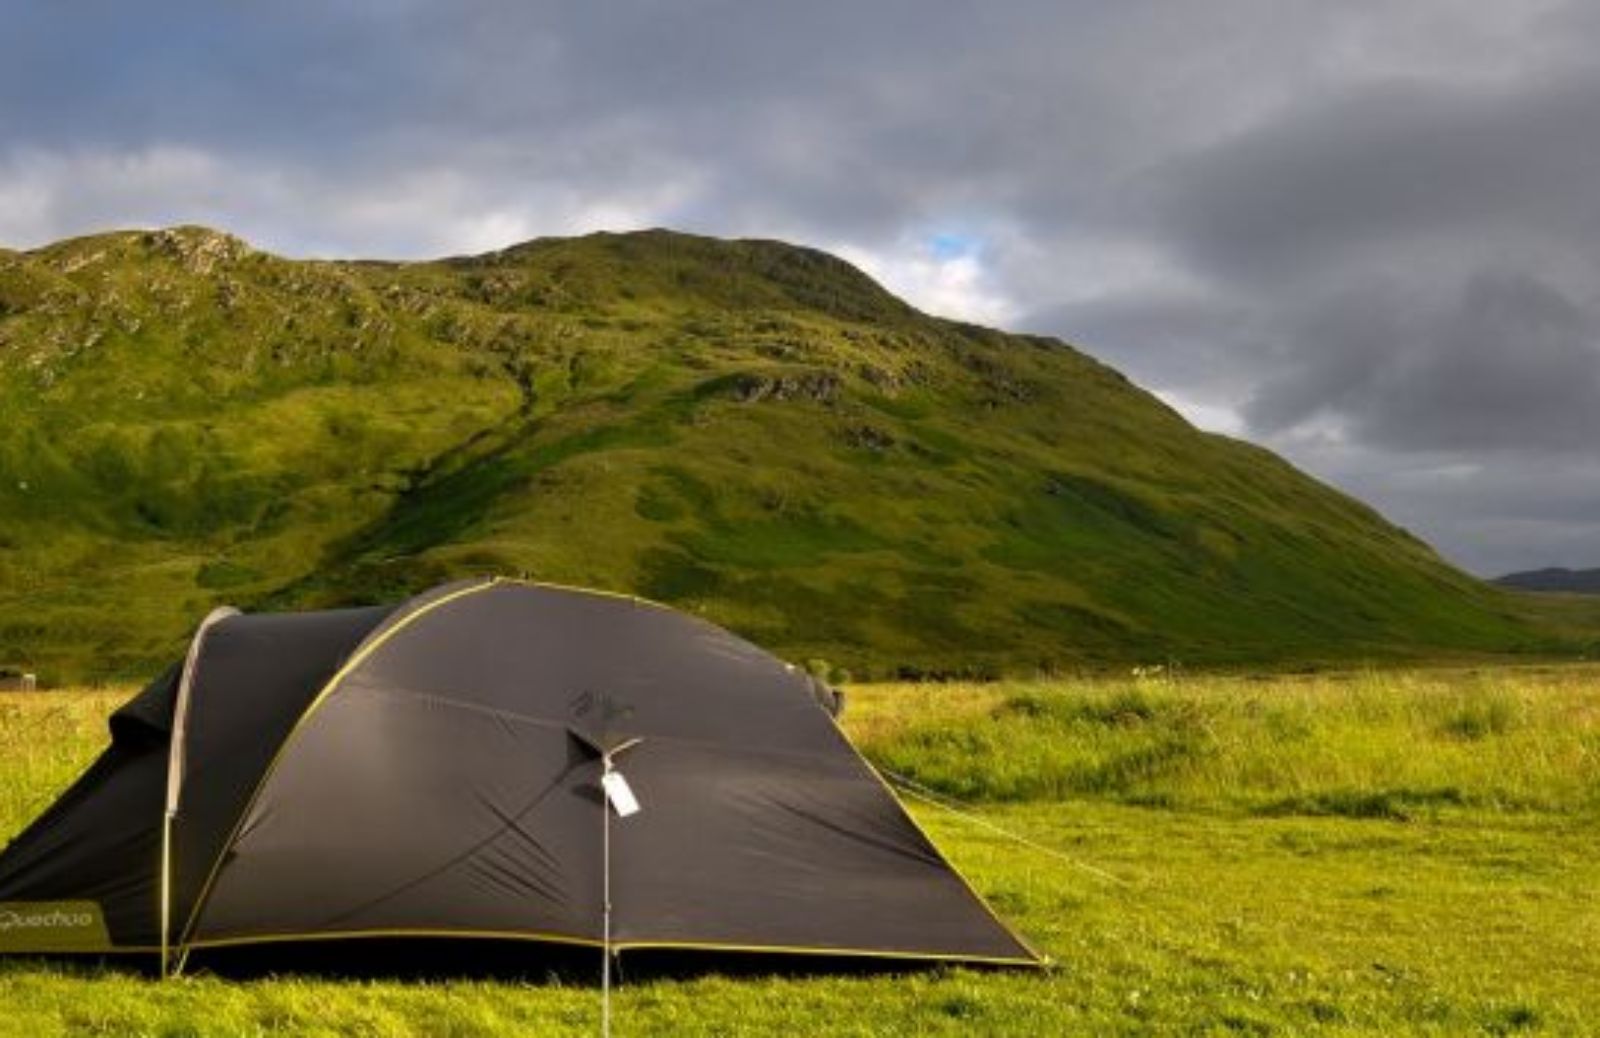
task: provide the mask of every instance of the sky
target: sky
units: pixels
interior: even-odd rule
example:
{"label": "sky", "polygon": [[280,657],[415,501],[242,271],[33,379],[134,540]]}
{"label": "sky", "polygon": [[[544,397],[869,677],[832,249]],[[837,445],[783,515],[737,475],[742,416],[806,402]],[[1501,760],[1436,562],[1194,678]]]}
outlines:
{"label": "sky", "polygon": [[206,223],[288,256],[418,258],[485,251],[533,237],[660,226],[719,236],[778,238],[835,251],[930,313],[1058,336],[1123,371],[1204,428],[1255,441],[1375,506],[1465,568],[1483,575],[1553,565],[1600,567],[1600,6],[1582,2],[1443,2],[856,0],[851,2],[275,0],[274,4],[0,0],[0,245],[19,249],[102,229]]}

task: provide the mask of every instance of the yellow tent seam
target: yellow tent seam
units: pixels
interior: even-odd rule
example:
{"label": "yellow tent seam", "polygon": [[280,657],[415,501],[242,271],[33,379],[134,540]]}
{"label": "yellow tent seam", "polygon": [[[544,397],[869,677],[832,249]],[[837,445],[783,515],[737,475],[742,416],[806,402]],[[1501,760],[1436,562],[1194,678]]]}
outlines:
{"label": "yellow tent seam", "polygon": [[238,819],[221,847],[191,910],[179,940],[180,968],[187,949],[191,944],[189,939],[209,898],[228,853],[240,836],[243,826],[291,745],[309,720],[348,676],[398,633],[430,613],[460,598],[494,588],[496,579],[470,586],[426,603],[386,627],[377,636],[361,646],[327,682],[297,720],[275,752],[267,767],[253,789]]}
{"label": "yellow tent seam", "polygon": [[[891,785],[852,743],[831,712],[824,711],[835,731],[885,792],[902,812],[925,841],[944,857],[937,844],[902,801]],[[968,893],[997,925],[1031,955],[1036,964],[1043,964],[1049,960],[999,916],[955,864],[946,860],[948,867]]]}

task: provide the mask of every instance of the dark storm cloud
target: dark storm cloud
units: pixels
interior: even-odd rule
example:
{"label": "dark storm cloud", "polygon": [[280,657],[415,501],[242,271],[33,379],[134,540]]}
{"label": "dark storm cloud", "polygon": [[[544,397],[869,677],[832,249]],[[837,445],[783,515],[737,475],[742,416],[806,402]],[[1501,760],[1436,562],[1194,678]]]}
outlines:
{"label": "dark storm cloud", "polygon": [[1223,399],[1239,390],[1238,369],[1252,362],[1260,363],[1268,347],[1258,338],[1253,310],[1215,295],[1151,292],[1111,294],[1030,313],[1021,321],[1027,328],[1058,333],[1109,359],[1113,354],[1119,367],[1141,384],[1203,391]]}
{"label": "dark storm cloud", "polygon": [[1408,273],[1427,284],[1431,265],[1456,275],[1462,258],[1482,258],[1506,249],[1575,248],[1592,258],[1594,232],[1600,229],[1600,196],[1590,187],[1600,179],[1600,78],[1584,77],[1519,93],[1502,86],[1448,88],[1434,84],[1384,83],[1323,104],[1291,109],[1267,125],[1218,143],[1167,171],[1169,189],[1163,203],[1166,230],[1198,269],[1266,288],[1322,276],[1350,264],[1413,265]]}
{"label": "dark storm cloud", "polygon": [[1423,319],[1423,332],[1380,360],[1374,358],[1379,375],[1371,393],[1344,399],[1371,441],[1411,449],[1527,450],[1530,454],[1568,452],[1593,454],[1600,443],[1600,321],[1549,287],[1520,274],[1485,275],[1474,278],[1463,290],[1457,306]]}
{"label": "dark storm cloud", "polygon": [[[1600,554],[1600,501],[1592,493],[1573,499],[1571,489],[1595,478],[1600,431],[1600,195],[1591,188],[1600,173],[1600,76],[1590,67],[1469,85],[1385,81],[1291,107],[1270,121],[1162,166],[1142,188],[1159,213],[1156,230],[1202,283],[1213,313],[1230,304],[1247,312],[1255,348],[1231,350],[1232,381],[1248,429],[1320,473],[1404,518],[1464,563],[1486,571]],[[1340,445],[1337,466],[1315,444],[1331,435]],[[1457,472],[1441,489],[1419,472]],[[1516,495],[1497,495],[1507,473],[1515,473]]]}
{"label": "dark storm cloud", "polygon": [[1519,272],[1477,274],[1448,301],[1422,301],[1384,286],[1368,285],[1305,307],[1292,339],[1304,355],[1262,382],[1244,409],[1252,428],[1267,434],[1282,432],[1318,416],[1343,416],[1358,440],[1376,446],[1421,451],[1455,448],[1485,451],[1593,452],[1600,436],[1600,318],[1549,286]]}
{"label": "dark storm cloud", "polygon": [[1542,566],[1539,558],[1583,558],[1600,542],[1600,458],[1570,457],[1557,464],[1541,464],[1521,454],[1479,454],[1448,451],[1379,454],[1310,436],[1295,451],[1311,468],[1363,500],[1390,502],[1384,513],[1391,520],[1438,545],[1447,557],[1491,575]]}
{"label": "dark storm cloud", "polygon": [[0,112],[14,148],[81,149],[182,145],[319,175],[392,177],[398,163],[464,169],[493,196],[545,178],[625,186],[691,165],[709,189],[684,208],[716,225],[741,212],[752,223],[787,221],[825,232],[887,238],[916,218],[1019,216],[1048,235],[1103,207],[1109,181],[1197,120],[1184,117],[1203,106],[1182,84],[1217,72],[1203,52],[1148,53],[1127,90],[1128,56],[1211,31],[1223,49],[1243,48],[1255,33],[1180,6],[1114,16],[1099,5],[916,3],[770,5],[687,1],[592,5],[522,3],[437,5],[323,4],[234,5],[184,4],[37,6],[0,39]]}
{"label": "dark storm cloud", "polygon": [[23,246],[114,225],[216,223],[287,254],[416,256],[487,249],[540,234],[664,224],[716,234],[786,237],[841,251],[929,309],[1057,333],[1120,366],[1199,418],[1254,436],[1393,513],[1470,566],[1600,563],[1600,502],[1568,491],[1593,473],[1600,418],[1600,71],[1600,20],[1586,4],[1221,2],[756,4],[726,0],[638,0],[620,4],[357,2],[6,4],[0,43],[0,242]]}

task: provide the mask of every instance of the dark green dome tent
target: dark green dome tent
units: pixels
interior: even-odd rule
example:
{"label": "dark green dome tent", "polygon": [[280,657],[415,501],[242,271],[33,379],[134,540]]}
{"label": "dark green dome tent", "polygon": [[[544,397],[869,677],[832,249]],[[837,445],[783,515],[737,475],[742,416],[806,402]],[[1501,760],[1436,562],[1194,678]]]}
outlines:
{"label": "dark green dome tent", "polygon": [[217,610],[196,632],[187,657],[111,717],[112,744],[69,791],[0,855],[0,952],[135,952],[179,965],[192,949],[341,938],[497,938],[612,949],[693,949],[1027,965],[1039,960],[967,886],[842,735],[807,675],[707,622],[634,598],[492,579],[445,586],[396,606],[260,616]]}

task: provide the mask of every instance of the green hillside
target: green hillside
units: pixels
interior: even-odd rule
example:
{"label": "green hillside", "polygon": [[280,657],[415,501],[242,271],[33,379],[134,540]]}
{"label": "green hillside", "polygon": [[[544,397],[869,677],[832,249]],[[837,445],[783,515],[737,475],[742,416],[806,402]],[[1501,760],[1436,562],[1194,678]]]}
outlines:
{"label": "green hillside", "polygon": [[638,593],[700,612],[793,659],[823,658],[862,674],[1014,671],[1126,661],[1227,661],[1561,650],[1574,642],[1516,598],[1451,569],[1415,538],[1261,449],[1197,430],[1114,371],[1056,340],[1004,334],[921,315],[837,258],[771,241],[729,242],[658,232],[538,241],[480,257],[419,263],[285,261],[203,228],[104,234],[25,252],[0,251],[0,660],[62,678],[135,672],[170,654],[211,603],[270,608],[386,600],[452,576],[495,571]]}

